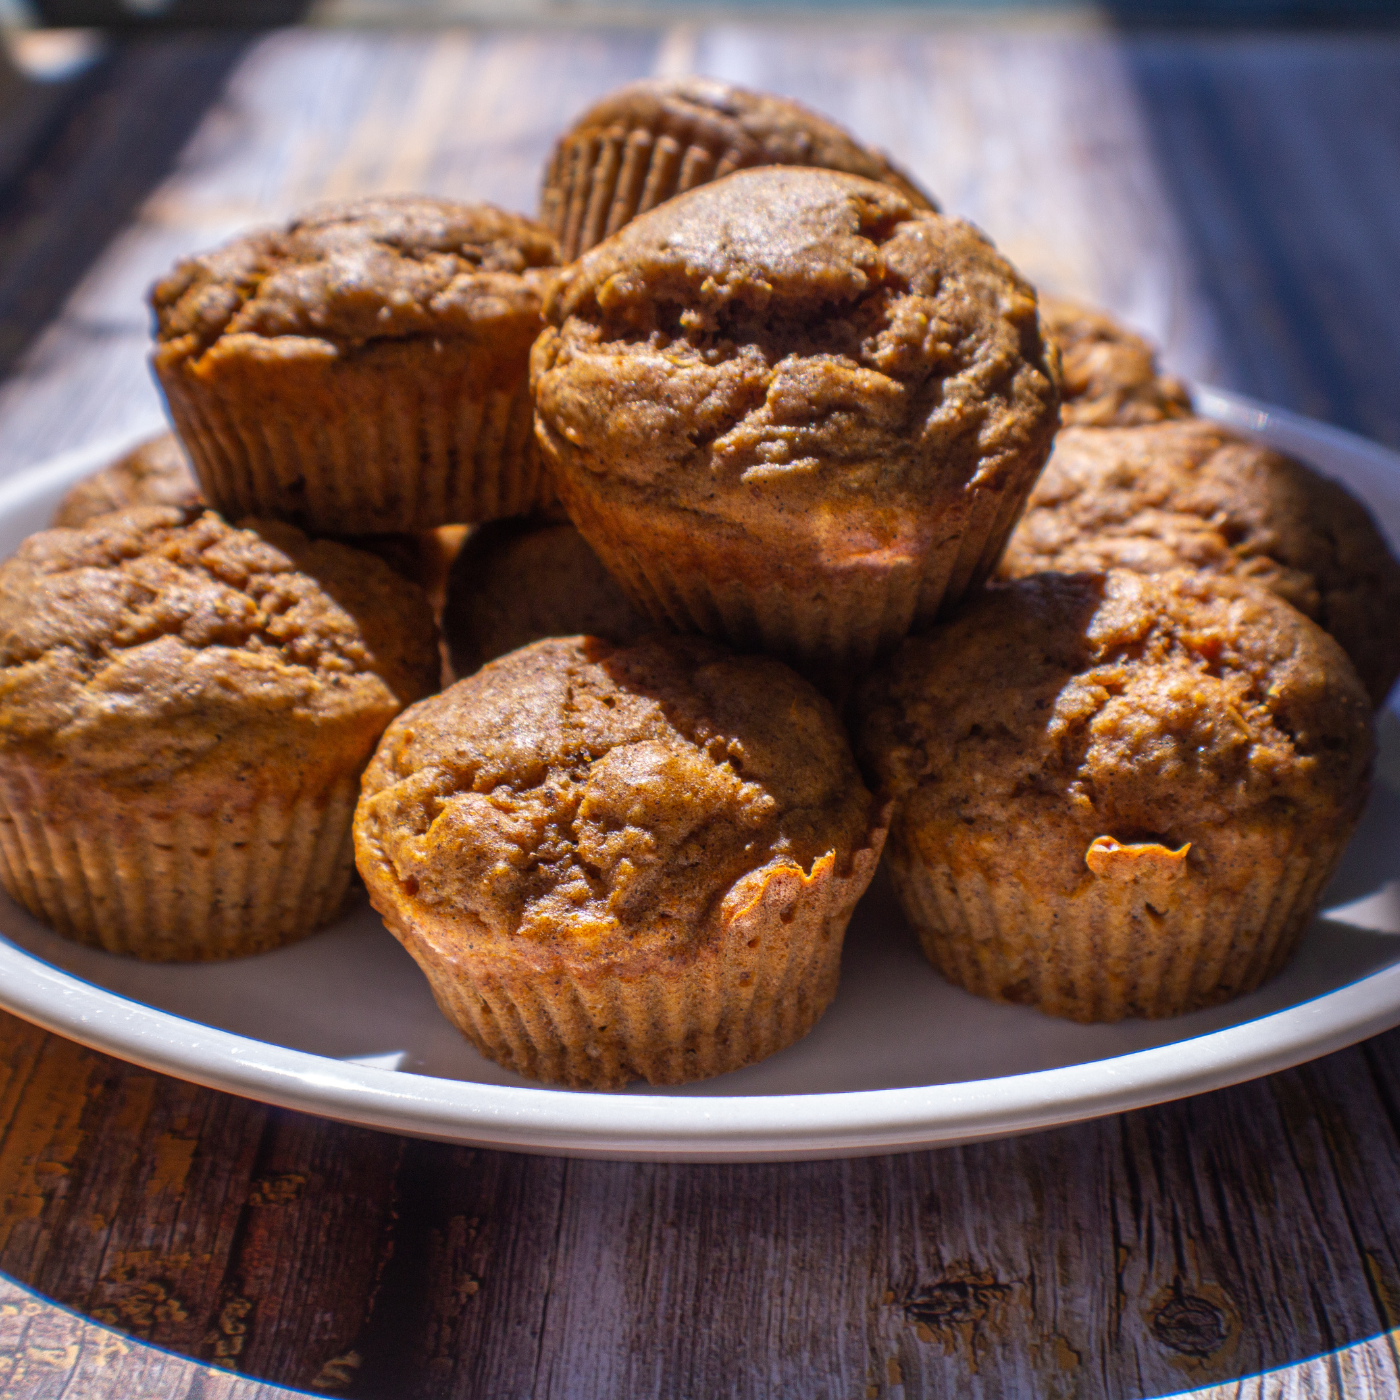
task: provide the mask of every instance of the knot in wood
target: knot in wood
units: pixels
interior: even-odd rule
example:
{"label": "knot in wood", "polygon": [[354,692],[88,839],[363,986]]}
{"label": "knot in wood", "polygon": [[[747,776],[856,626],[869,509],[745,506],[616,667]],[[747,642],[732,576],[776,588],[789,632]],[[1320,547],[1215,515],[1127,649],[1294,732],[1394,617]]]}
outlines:
{"label": "knot in wood", "polygon": [[1220,1349],[1228,1337],[1227,1319],[1221,1309],[1208,1300],[1196,1295],[1183,1294],[1168,1300],[1151,1319],[1151,1330],[1162,1344],[1185,1355],[1205,1357]]}
{"label": "knot in wood", "polygon": [[992,1275],[945,1278],[922,1288],[904,1303],[904,1312],[909,1319],[935,1329],[979,1322],[986,1318],[992,1305],[1009,1294],[1009,1287],[996,1281]]}

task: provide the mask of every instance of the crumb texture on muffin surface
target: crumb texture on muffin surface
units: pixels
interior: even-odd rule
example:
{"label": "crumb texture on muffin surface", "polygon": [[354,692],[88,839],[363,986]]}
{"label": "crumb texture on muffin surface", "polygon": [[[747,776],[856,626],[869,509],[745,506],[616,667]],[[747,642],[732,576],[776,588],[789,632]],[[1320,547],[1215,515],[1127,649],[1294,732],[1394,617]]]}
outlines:
{"label": "crumb texture on muffin surface", "polygon": [[1012,534],[998,573],[1012,579],[1045,570],[1068,572],[1122,568],[1150,574],[1188,566],[1255,582],[1277,594],[1333,635],[1354,663],[1375,704],[1382,703],[1400,671],[1400,567],[1364,505],[1339,484],[1281,454],[1198,418],[1135,428],[1065,428],[1058,436],[1047,466],[1031,492],[1025,515]]}
{"label": "crumb texture on muffin surface", "polygon": [[1081,1019],[1174,1014],[1246,991],[1282,966],[1361,811],[1374,745],[1365,693],[1341,650],[1321,629],[1266,592],[1247,584],[1179,572],[1151,578],[1120,571],[1105,575],[1040,575],[989,592],[931,635],[911,639],[863,693],[859,751],[899,804],[889,847],[892,872],[926,949],[943,972],[970,989]]}
{"label": "crumb texture on muffin surface", "polygon": [[1104,312],[1067,299],[1042,293],[1040,297],[1041,315],[1046,332],[1060,346],[1063,368],[1061,422],[1067,425],[1098,426],[1127,426],[1188,417],[1192,411],[1190,396],[1181,382],[1160,372],[1154,347]]}
{"label": "crumb texture on muffin surface", "polygon": [[209,512],[187,525],[184,511],[151,507],[104,516],[83,530],[54,529],[32,537],[0,569],[0,873],[12,895],[64,933],[111,950],[148,958],[200,959],[259,951],[309,931],[339,909],[352,872],[349,825],[359,775],[387,721],[433,685],[438,667],[431,619],[421,593],[373,557],[272,522],[236,530]]}
{"label": "crumb texture on muffin surface", "polygon": [[884,827],[829,705],[785,666],[765,658],[739,658],[703,639],[673,638],[620,649],[590,637],[542,641],[492,663],[391,725],[366,775],[356,826],[357,858],[375,906],[424,968],[445,1011],[483,1051],[527,1074],[579,1084],[611,1084],[636,1076],[671,1083],[736,1067],[803,1035],[833,996],[845,923],[877,860]]}
{"label": "crumb texture on muffin surface", "polygon": [[193,511],[205,504],[183,448],[173,433],[165,432],[144,441],[101,470],[73,485],[61,500],[50,523],[57,527],[77,527],[100,515],[137,506],[170,506]]}

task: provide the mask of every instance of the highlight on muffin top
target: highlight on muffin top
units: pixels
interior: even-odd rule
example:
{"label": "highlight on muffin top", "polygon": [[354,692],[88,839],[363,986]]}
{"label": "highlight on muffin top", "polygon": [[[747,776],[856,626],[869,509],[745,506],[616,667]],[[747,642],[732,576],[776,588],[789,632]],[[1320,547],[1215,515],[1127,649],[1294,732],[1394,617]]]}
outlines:
{"label": "highlight on muffin top", "polygon": [[648,947],[659,957],[679,956],[712,934],[725,896],[744,874],[786,865],[806,872],[834,849],[839,873],[869,838],[876,812],[831,706],[787,667],[765,657],[739,657],[702,638],[669,638],[620,649],[591,637],[545,640],[501,658],[405,715],[389,728],[365,777],[357,830],[358,860],[373,890],[386,874],[413,906],[461,931],[463,938],[534,942],[544,958],[555,943],[591,947],[601,968],[610,955],[632,962]]}
{"label": "highlight on muffin top", "polygon": [[311,541],[291,527],[267,521],[236,529],[209,511],[192,520],[175,508],[145,507],[103,517],[85,529],[53,529],[30,537],[0,569],[0,749],[129,775],[142,782],[186,773],[207,758],[231,765],[298,760],[302,734],[329,742],[332,735],[367,756],[382,728],[397,711],[432,688],[438,666],[432,621],[422,594],[379,560],[331,541]]}
{"label": "highlight on muffin top", "polygon": [[[380,196],[323,205],[281,227],[245,235],[216,250],[183,261],[151,290],[160,353],[194,359],[223,336],[310,337],[345,347],[425,333],[498,335],[511,330],[527,344],[537,328],[527,318],[537,311],[543,287],[538,272],[558,264],[558,246],[546,230],[528,218],[487,205],[407,195]],[[523,313],[527,317],[524,331],[516,326]]]}
{"label": "highlight on muffin top", "polygon": [[971,225],[917,208],[890,187],[831,171],[775,168],[741,172],[682,196],[635,221],[579,261],[546,310],[551,324],[532,352],[532,376],[542,443],[559,458],[577,458],[592,474],[647,492],[661,487],[702,511],[722,511],[727,495],[790,505],[822,499],[862,503],[872,493],[926,503],[928,491],[994,484],[1015,465],[1047,450],[1057,403],[1053,357],[1040,338],[1034,291]]}
{"label": "highlight on muffin top", "polygon": [[1113,570],[1107,574],[1040,574],[984,593],[931,635],[911,638],[862,692],[859,750],[867,770],[913,813],[936,811],[1004,839],[1009,811],[1025,814],[1047,845],[1067,841],[1063,873],[1076,879],[1087,843],[1105,832],[1122,841],[1150,839],[1174,848],[1200,839],[1204,829],[1296,814],[1350,821],[1362,805],[1373,749],[1368,698],[1348,661],[1331,637],[1276,597],[1249,584],[1181,571],[1150,577]]}

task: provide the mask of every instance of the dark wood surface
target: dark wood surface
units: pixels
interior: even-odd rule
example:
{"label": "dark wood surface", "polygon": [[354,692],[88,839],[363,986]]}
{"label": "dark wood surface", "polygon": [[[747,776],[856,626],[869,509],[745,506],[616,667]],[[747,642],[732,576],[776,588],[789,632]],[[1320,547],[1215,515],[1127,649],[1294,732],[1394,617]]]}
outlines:
{"label": "dark wood surface", "polygon": [[[1400,1033],[1230,1091],[1006,1142],[850,1162],[709,1167],[564,1161],[419,1142],[273,1110],[123,1065],[5,1016],[0,1020],[0,1397],[270,1399],[289,1388],[364,1397],[600,1396],[1394,1396],[1400,1387]],[[95,68],[44,94],[12,82],[0,197],[0,475],[160,416],[145,368],[144,286],[176,256],[331,193],[420,188],[530,209],[549,138],[594,94],[646,72],[706,71],[802,96],[886,147],[1046,285],[1108,304],[1162,340],[1171,365],[1400,445],[1400,38],[1382,34],[1156,36],[1054,26],[934,29],[793,22],[783,27],[385,33],[297,29],[258,38],[176,35],[115,44]]]}

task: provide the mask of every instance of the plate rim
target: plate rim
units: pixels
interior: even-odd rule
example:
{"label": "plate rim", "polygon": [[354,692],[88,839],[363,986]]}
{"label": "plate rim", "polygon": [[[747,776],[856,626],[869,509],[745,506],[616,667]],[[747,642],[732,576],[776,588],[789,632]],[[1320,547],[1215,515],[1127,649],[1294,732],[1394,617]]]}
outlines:
{"label": "plate rim", "polygon": [[[1264,1017],[1167,1044],[1055,1068],[935,1085],[808,1094],[732,1096],[627,1095],[449,1079],[347,1062],[239,1035],[151,1007],[59,969],[7,940],[0,928],[0,1007],[52,1032],[136,1065],[221,1091],[365,1127],[492,1148],[560,1156],[700,1162],[824,1159],[912,1151],[1064,1126],[1244,1082],[1327,1054],[1400,1024],[1400,963]],[[1250,433],[1289,440],[1287,449],[1305,456],[1308,445],[1348,457],[1367,473],[1385,474],[1400,489],[1400,453],[1354,434],[1223,390],[1196,385],[1195,400],[1203,415]],[[78,479],[143,436],[148,430],[95,442],[22,470],[0,484],[0,516],[43,491]]]}

